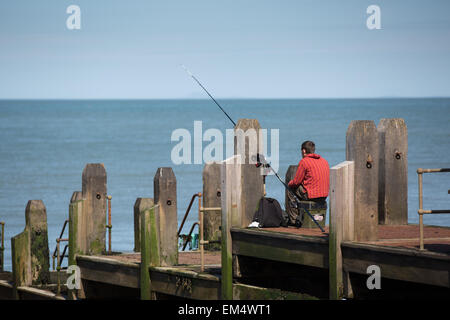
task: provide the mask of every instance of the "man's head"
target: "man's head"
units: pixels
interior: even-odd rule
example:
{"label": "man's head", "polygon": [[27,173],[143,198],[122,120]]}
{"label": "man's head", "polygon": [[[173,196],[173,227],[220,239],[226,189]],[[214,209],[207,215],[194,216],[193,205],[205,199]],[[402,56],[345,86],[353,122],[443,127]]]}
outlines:
{"label": "man's head", "polygon": [[302,157],[304,157],[308,154],[312,154],[315,153],[315,146],[314,142],[310,141],[306,141],[302,143],[301,148],[302,153]]}

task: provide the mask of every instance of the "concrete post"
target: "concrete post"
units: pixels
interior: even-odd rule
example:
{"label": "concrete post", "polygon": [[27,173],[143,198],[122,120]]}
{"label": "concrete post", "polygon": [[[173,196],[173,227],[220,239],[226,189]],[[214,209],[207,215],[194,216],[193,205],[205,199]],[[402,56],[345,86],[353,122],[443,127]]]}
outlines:
{"label": "concrete post", "polygon": [[141,243],[140,238],[141,230],[140,226],[141,216],[145,210],[152,208],[154,206],[154,202],[152,198],[137,198],[135,203],[134,206],[134,252],[140,252],[141,250]]}
{"label": "concrete post", "polygon": [[[203,190],[202,194],[203,200],[203,207],[207,208],[216,207],[221,207],[221,194],[220,163],[213,162],[205,164],[203,171]],[[220,239],[221,211],[206,211],[204,214],[204,239],[208,241],[217,241]],[[220,243],[205,244],[205,250],[220,250]]]}
{"label": "concrete post", "polygon": [[240,219],[239,227],[246,227],[252,222],[254,214],[261,198],[264,196],[264,182],[262,172],[263,169],[255,167],[257,153],[262,153],[263,148],[262,146],[261,127],[257,119],[239,119],[234,129],[235,135],[235,140],[234,149],[235,155],[240,155],[242,164],[241,171],[241,182],[243,186],[241,198],[243,208]]}
{"label": "concrete post", "polygon": [[82,179],[82,196],[85,201],[84,210],[84,214],[86,221],[87,253],[91,255],[96,255],[104,253],[106,249],[105,235],[106,231],[106,206],[107,184],[107,178],[106,171],[103,164],[87,164],[83,170]]}
{"label": "concrete post", "polygon": [[379,151],[379,211],[379,224],[392,225],[403,225],[408,223],[407,187],[408,175],[408,136],[406,125],[404,119],[381,119],[378,125]]}
{"label": "concrete post", "polygon": [[158,168],[154,178],[154,203],[158,206],[156,215],[158,216],[159,222],[159,229],[160,237],[159,241],[160,245],[160,252],[161,266],[172,266],[178,264],[178,241],[177,230],[178,226],[177,215],[177,199],[176,178],[171,167],[167,167],[165,168]]}
{"label": "concrete post", "polygon": [[23,232],[11,238],[12,262],[14,289],[14,295],[16,299],[18,298],[17,287],[22,286],[38,285],[49,283],[50,276],[49,271],[49,253],[46,210],[45,206],[41,200],[30,200],[27,204],[25,214],[26,225]]}
{"label": "concrete post", "polygon": [[378,184],[379,156],[378,133],[374,121],[355,120],[351,122],[348,128],[346,136],[346,159],[349,161],[354,161],[355,170],[354,184],[355,188],[354,209],[354,215],[355,241],[372,241],[377,240],[378,220]]}

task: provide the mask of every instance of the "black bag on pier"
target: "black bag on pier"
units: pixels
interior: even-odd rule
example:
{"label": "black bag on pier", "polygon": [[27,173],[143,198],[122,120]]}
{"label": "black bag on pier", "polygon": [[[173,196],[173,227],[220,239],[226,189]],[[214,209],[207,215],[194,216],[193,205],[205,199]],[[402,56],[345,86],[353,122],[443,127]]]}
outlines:
{"label": "black bag on pier", "polygon": [[264,197],[260,200],[258,208],[254,215],[253,221],[259,223],[259,227],[263,228],[268,227],[278,227],[282,226],[286,227],[288,218],[286,214],[283,215],[283,212],[279,203],[276,199]]}

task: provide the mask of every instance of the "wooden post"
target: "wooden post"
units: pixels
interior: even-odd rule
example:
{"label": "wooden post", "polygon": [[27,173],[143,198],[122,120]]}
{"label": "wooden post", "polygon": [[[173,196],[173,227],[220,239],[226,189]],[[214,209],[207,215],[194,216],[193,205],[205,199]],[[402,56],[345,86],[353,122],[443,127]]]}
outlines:
{"label": "wooden post", "polygon": [[351,241],[354,235],[353,222],[354,183],[354,162],[350,161],[345,161],[335,166],[330,169],[330,213],[329,236],[329,273],[330,299],[339,300],[343,298],[345,294],[345,290],[348,284],[344,284],[344,279],[347,280],[342,265],[341,241]]}
{"label": "wooden post", "polygon": [[232,240],[231,238],[230,227],[241,226],[242,204],[242,187],[241,172],[242,166],[240,163],[240,157],[236,155],[222,162],[221,169],[221,185],[222,195],[221,199],[222,215],[221,239],[222,245],[222,254],[221,261],[222,265],[221,290],[221,297],[225,300],[231,300],[233,297],[233,291],[232,287],[233,277]]}
{"label": "wooden post", "polygon": [[141,216],[146,209],[150,209],[154,206],[154,202],[152,198],[137,198],[135,203],[134,206],[134,252],[140,252],[141,248],[140,241],[140,235],[141,231],[140,226]]}
{"label": "wooden post", "polygon": [[82,175],[82,196],[86,201],[83,209],[85,210],[84,215],[86,220],[87,254],[94,255],[102,254],[106,252],[106,243],[105,239],[106,227],[106,207],[107,185],[107,178],[106,171],[103,164],[100,164],[87,164],[84,169]]}
{"label": "wooden post", "polygon": [[[288,184],[290,180],[292,180],[294,177],[296,173],[298,167],[298,163],[297,165],[290,165],[287,170],[286,172],[285,179],[286,184]],[[289,213],[290,211],[291,206],[290,206],[288,194],[289,192],[286,188],[285,190],[285,207],[286,213]]]}
{"label": "wooden post", "polygon": [[372,241],[377,240],[378,220],[378,168],[379,170],[378,133],[374,121],[356,120],[351,122],[348,128],[346,136],[346,159],[349,161],[354,161],[354,169],[355,173],[354,182],[355,194],[354,203],[354,215],[355,241]]}
{"label": "wooden post", "polygon": [[242,197],[241,197],[243,209],[241,212],[239,227],[246,227],[252,222],[254,214],[261,198],[264,196],[264,182],[262,172],[263,168],[258,168],[255,166],[257,153],[262,153],[263,148],[262,146],[261,127],[257,119],[239,119],[234,130],[235,135],[234,152],[235,155],[241,156],[241,184],[246,187],[242,189]]}
{"label": "wooden post", "polygon": [[408,174],[408,145],[407,128],[404,119],[381,119],[378,125],[379,151],[379,168],[379,224],[392,225],[404,225],[408,223],[407,188]]}
{"label": "wooden post", "polygon": [[140,284],[141,300],[149,300],[154,298],[151,289],[151,282],[149,270],[149,266],[160,266],[160,247],[159,238],[160,240],[158,215],[156,214],[157,208],[155,206],[149,209],[144,209],[140,216],[141,220],[140,224],[141,230],[140,229],[141,237],[141,253],[140,276]]}
{"label": "wooden post", "polygon": [[[85,254],[87,249],[86,244],[86,233],[85,220],[83,214],[83,208],[85,200],[81,199],[76,194],[79,192],[75,192],[71,199],[71,203],[69,205],[69,221],[68,225],[69,231],[69,237],[68,248],[69,252],[68,257],[68,265],[77,265],[76,256],[79,254]],[[85,298],[83,286],[83,281],[80,280],[80,285],[82,286],[80,289],[68,290],[68,297],[70,300],[74,300],[78,298]]]}
{"label": "wooden post", "polygon": [[[221,207],[221,192],[220,163],[213,162],[205,164],[203,171],[203,190],[202,195],[204,208]],[[206,241],[217,241],[220,239],[221,211],[206,211],[204,214],[204,237]],[[220,243],[205,244],[205,250],[220,250]]]}
{"label": "wooden post", "polygon": [[178,230],[177,211],[177,199],[176,178],[173,171],[169,166],[165,168],[158,168],[154,178],[154,201],[155,205],[158,205],[156,214],[159,220],[159,231],[160,237],[159,241],[160,245],[160,252],[161,266],[172,266],[178,264],[178,238],[177,234]]}
{"label": "wooden post", "polygon": [[45,206],[41,200],[30,200],[27,204],[25,214],[26,225],[23,232],[11,238],[12,262],[14,289],[14,297],[18,299],[17,287],[22,286],[39,285],[49,283],[50,278],[49,267],[49,253],[46,210]]}

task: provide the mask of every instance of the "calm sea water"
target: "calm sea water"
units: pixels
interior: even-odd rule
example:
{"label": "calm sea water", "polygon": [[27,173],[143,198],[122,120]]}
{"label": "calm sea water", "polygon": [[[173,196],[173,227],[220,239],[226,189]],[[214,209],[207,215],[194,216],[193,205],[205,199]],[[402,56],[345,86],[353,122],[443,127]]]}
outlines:
{"label": "calm sea water", "polygon": [[[170,152],[177,142],[171,142],[171,135],[174,129],[185,128],[193,133],[194,120],[203,120],[203,132],[210,128],[218,128],[224,133],[232,124],[210,100],[152,100],[148,101],[0,101],[0,221],[6,221],[5,244],[5,268],[11,271],[10,238],[23,230],[25,223],[24,209],[29,199],[43,199],[47,209],[50,247],[52,251],[64,221],[68,216],[68,204],[73,191],[81,190],[81,173],[86,163],[104,162],[108,176],[108,193],[112,195],[113,251],[133,251],[133,206],[137,197],[153,197],[153,177],[158,167],[172,166],[177,178],[178,192],[178,215],[180,221],[192,194],[202,190],[202,165],[172,165]],[[408,127],[409,141],[408,198],[410,223],[418,223],[417,167],[430,168],[450,167],[450,99],[388,99],[340,100],[222,100],[221,104],[235,120],[242,118],[257,118],[264,129],[280,129],[280,175],[284,177],[287,166],[299,163],[299,144],[305,140],[315,140],[317,152],[327,159],[331,166],[345,160],[345,134],[351,120],[374,120],[377,125],[381,118],[404,118]],[[430,209],[450,209],[450,175],[445,173],[424,176],[424,207]],[[284,206],[284,189],[274,176],[267,178],[267,196],[276,197]],[[425,216],[425,223],[429,224],[450,226],[450,215]],[[195,209],[184,230],[189,229],[196,216]]]}

